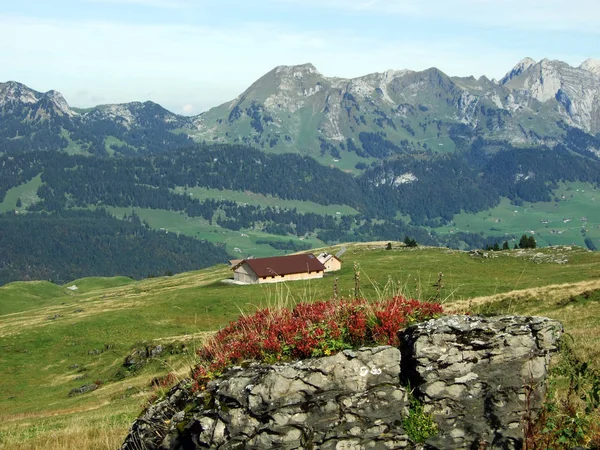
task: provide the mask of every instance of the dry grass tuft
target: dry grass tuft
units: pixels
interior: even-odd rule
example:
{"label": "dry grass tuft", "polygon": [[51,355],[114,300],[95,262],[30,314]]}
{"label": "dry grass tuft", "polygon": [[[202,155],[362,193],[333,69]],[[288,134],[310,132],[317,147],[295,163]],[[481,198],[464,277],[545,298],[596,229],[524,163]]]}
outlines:
{"label": "dry grass tuft", "polygon": [[115,449],[120,447],[129,428],[130,421],[119,417],[75,416],[60,424],[49,421],[38,421],[22,424],[13,430],[0,432],[0,449],[13,450],[50,450]]}
{"label": "dry grass tuft", "polygon": [[485,312],[486,307],[503,302],[510,301],[511,310],[504,311],[507,315],[517,311],[521,311],[527,302],[533,302],[547,304],[555,303],[573,296],[579,295],[587,291],[596,290],[600,289],[600,280],[592,280],[575,283],[570,283],[518,290],[489,296],[485,296],[462,300],[450,303],[451,308],[458,313],[463,313],[469,311]]}

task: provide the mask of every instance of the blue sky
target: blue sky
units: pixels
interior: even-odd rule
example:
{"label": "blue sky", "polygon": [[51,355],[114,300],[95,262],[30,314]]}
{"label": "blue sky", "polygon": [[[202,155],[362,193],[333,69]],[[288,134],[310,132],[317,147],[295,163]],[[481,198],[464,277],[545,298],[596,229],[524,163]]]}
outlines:
{"label": "blue sky", "polygon": [[23,0],[19,2],[0,0],[0,81],[17,80],[39,91],[55,89],[61,92],[71,105],[83,107],[104,103],[152,100],[177,113],[195,114],[234,98],[258,78],[276,66],[311,62],[326,76],[353,77],[389,69],[421,70],[434,66],[451,75],[500,78],[524,57],[559,59],[576,66],[589,57],[600,59],[600,2],[595,0],[230,0]]}

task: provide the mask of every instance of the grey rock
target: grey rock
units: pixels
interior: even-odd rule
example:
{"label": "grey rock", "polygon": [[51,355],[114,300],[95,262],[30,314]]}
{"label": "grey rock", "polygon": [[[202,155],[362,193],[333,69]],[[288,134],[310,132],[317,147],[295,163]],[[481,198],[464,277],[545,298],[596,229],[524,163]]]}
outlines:
{"label": "grey rock", "polygon": [[[400,333],[401,349],[388,346],[344,351],[332,356],[278,365],[252,364],[247,368],[235,367],[207,385],[204,391],[192,394],[189,381],[184,381],[172,389],[166,399],[150,406],[134,423],[123,445],[122,450],[215,448],[224,449],[419,449],[468,449],[485,441],[487,449],[515,449],[521,447],[523,437],[520,424],[525,411],[526,400],[535,411],[541,404],[549,359],[563,330],[560,323],[546,318],[506,316],[493,318],[462,316],[450,316],[413,326]],[[403,421],[409,413],[408,385],[433,417],[440,431],[423,445],[412,442],[403,428]],[[526,385],[535,388],[528,392]]]}
{"label": "grey rock", "polygon": [[67,396],[71,397],[87,393],[96,390],[98,387],[98,385],[94,383],[90,384],[88,384],[81,386],[78,388],[71,389],[71,390]]}
{"label": "grey rock", "polygon": [[[413,326],[402,333],[403,349],[403,376],[413,381],[417,395],[438,424],[439,434],[428,442],[439,448],[469,448],[472,442],[482,441],[487,443],[487,448],[522,448],[522,431],[520,426],[515,427],[524,416],[526,409],[526,399],[529,394],[530,408],[538,409],[545,393],[545,381],[551,352],[556,351],[558,340],[562,333],[562,324],[548,318],[505,316],[491,318],[464,316],[450,316]],[[535,388],[528,392],[527,385]]]}

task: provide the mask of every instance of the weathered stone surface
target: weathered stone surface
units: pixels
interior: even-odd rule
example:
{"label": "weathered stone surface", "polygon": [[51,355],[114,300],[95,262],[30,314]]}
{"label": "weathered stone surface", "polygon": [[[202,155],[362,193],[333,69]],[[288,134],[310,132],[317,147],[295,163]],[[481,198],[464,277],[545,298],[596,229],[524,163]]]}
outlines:
{"label": "weathered stone surface", "polygon": [[[522,438],[521,421],[528,403],[532,409],[538,408],[543,397],[547,366],[551,352],[556,350],[563,326],[547,318],[505,316],[492,318],[461,316],[450,316],[410,327],[400,334],[402,344],[400,349],[387,346],[345,351],[333,356],[277,365],[254,364],[246,368],[236,367],[209,383],[205,391],[193,394],[184,382],[171,390],[169,398],[151,406],[133,425],[122,449],[192,449],[197,448],[244,449],[467,449],[485,445],[486,449],[519,449]],[[412,442],[401,426],[409,411],[407,388],[409,384],[436,422],[440,433],[426,441],[424,448]],[[534,386],[528,398],[526,386]]]}
{"label": "weathered stone surface", "polygon": [[522,436],[521,421],[525,413],[529,385],[533,388],[528,400],[532,408],[537,409],[541,403],[545,390],[545,382],[550,353],[556,350],[557,342],[562,332],[560,323],[546,318],[505,316],[491,318],[464,316],[450,316],[413,326],[402,333],[403,377],[411,381],[426,410],[431,412],[439,427],[439,434],[427,442],[438,448],[469,448],[473,442],[486,442],[486,448],[520,449]]}
{"label": "weathered stone surface", "polygon": [[[153,406],[136,421],[124,445],[124,449],[147,448],[167,448],[171,449],[204,448],[292,449],[309,448],[337,449],[344,448],[389,448],[389,442],[394,442],[394,448],[405,448],[409,442],[400,424],[407,411],[407,391],[399,384],[400,366],[400,351],[393,347],[385,346],[342,352],[333,356],[279,365],[253,365],[247,368],[234,367],[222,377],[209,383],[205,391],[192,397],[182,384],[174,389],[170,398]],[[153,430],[153,424],[158,424],[158,430]]]}

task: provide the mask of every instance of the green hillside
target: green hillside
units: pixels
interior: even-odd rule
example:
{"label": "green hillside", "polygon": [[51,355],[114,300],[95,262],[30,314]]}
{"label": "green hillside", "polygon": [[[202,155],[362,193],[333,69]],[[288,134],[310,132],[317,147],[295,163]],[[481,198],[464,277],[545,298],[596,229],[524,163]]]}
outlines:
{"label": "green hillside", "polygon": [[[333,291],[334,278],[338,278],[339,292],[346,297],[353,296],[355,265],[360,271],[360,294],[372,300],[399,293],[421,299],[439,297],[447,309],[475,308],[484,303],[488,311],[513,313],[539,311],[562,320],[591,361],[600,361],[600,346],[596,338],[600,325],[595,312],[598,302],[556,302],[573,294],[600,291],[600,254],[575,247],[561,247],[533,250],[515,250],[478,255],[440,248],[409,248],[392,241],[392,250],[385,250],[387,242],[345,245],[343,270],[319,280],[262,286],[240,286],[224,284],[220,281],[232,276],[225,265],[172,276],[133,281],[124,277],[79,279],[58,287],[50,283],[18,282],[0,288],[0,303],[3,309],[0,318],[0,376],[3,380],[0,390],[0,449],[116,448],[144,402],[157,391],[149,386],[151,378],[172,372],[183,378],[194,361],[194,351],[210,333],[239,316],[240,312],[254,311],[257,307],[284,305],[295,302],[331,298]],[[165,350],[138,370],[128,370],[122,365],[132,350],[162,345]],[[71,390],[94,383],[99,387],[92,392],[69,396]],[[441,271],[443,288],[435,287]],[[65,289],[73,284],[79,287],[74,291]],[[341,245],[327,249],[337,253]]]}
{"label": "green hillside", "polygon": [[574,245],[585,246],[586,237],[596,248],[600,248],[600,209],[596,204],[600,199],[600,191],[591,183],[561,183],[558,188],[552,191],[552,201],[535,203],[527,202],[517,206],[504,197],[497,207],[474,214],[462,213],[454,217],[451,224],[434,229],[440,236],[460,232],[481,233],[505,236],[512,247],[522,234],[533,234],[539,246],[558,245]]}
{"label": "green hillside", "polygon": [[533,144],[538,136],[557,137],[565,134],[557,124],[561,116],[551,104],[524,103],[522,108],[512,108],[502,103],[512,94],[509,89],[484,77],[478,79],[451,77],[433,67],[421,72],[403,71],[371,74],[353,79],[330,78],[322,75],[310,64],[295,66],[280,66],[261,77],[236,99],[216,107],[194,118],[194,125],[185,131],[196,140],[248,144],[273,153],[289,152],[307,154],[324,164],[330,164],[345,170],[354,171],[357,163],[365,164],[400,153],[411,153],[423,150],[443,154],[457,150],[457,135],[477,134],[486,138],[512,140]]}
{"label": "green hillside", "polygon": [[72,292],[77,292],[78,294],[87,293],[93,291],[100,290],[127,285],[136,281],[128,277],[118,276],[114,277],[90,277],[74,280],[66,284],[65,287],[72,289]]}
{"label": "green hillside", "polygon": [[[9,211],[24,211],[28,207],[38,202],[39,198],[37,195],[37,191],[42,183],[41,174],[28,181],[12,188],[7,191],[3,200],[0,204],[0,214]],[[21,200],[21,205],[17,206],[19,199]]]}
{"label": "green hillside", "polygon": [[4,315],[48,306],[58,301],[67,295],[67,290],[62,287],[47,281],[32,281],[30,282],[13,282],[0,287],[0,316]]}

